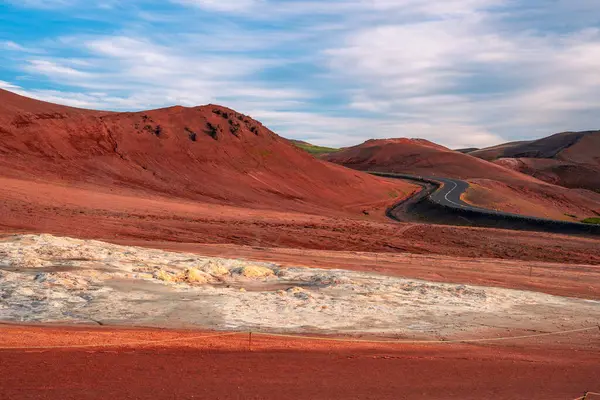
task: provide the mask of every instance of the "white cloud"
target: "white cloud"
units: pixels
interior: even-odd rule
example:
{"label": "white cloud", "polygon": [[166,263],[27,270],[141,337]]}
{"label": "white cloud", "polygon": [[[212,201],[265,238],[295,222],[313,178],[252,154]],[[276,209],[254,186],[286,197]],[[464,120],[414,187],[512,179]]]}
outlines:
{"label": "white cloud", "polygon": [[[354,81],[350,106],[359,110],[374,112],[386,117],[397,116],[399,121],[411,122],[425,121],[444,130],[451,136],[458,128],[473,134],[473,144],[499,137],[495,135],[476,135],[472,128],[486,126],[488,130],[507,132],[516,127],[521,130],[544,127],[551,134],[561,121],[572,120],[577,113],[595,110],[600,103],[600,79],[597,73],[600,66],[600,32],[596,29],[586,29],[565,34],[551,33],[539,34],[533,31],[509,32],[487,14],[466,14],[448,16],[430,21],[363,28],[347,34],[339,46],[325,51],[332,74],[342,81]],[[431,131],[422,127],[417,129],[425,136],[433,137]]]}
{"label": "white cloud", "polygon": [[8,82],[1,80],[0,81],[0,88],[2,89],[15,91],[13,90],[19,90],[20,88],[20,87],[9,82]]}
{"label": "white cloud", "polygon": [[77,7],[86,6],[101,9],[110,9],[127,2],[127,0],[98,0],[94,1],[82,0],[4,0],[7,2],[16,6],[27,8],[32,8],[45,10],[60,9],[67,9],[73,7]]}
{"label": "white cloud", "polygon": [[[194,38],[188,38],[189,42],[163,43],[128,36],[63,38],[60,42],[85,53],[85,58],[38,57],[27,60],[24,70],[32,74],[45,76],[57,84],[66,85],[101,94],[67,92],[61,97],[65,104],[80,106],[116,109],[142,109],[177,104],[192,106],[214,102],[259,106],[297,106],[299,102],[310,98],[311,94],[307,90],[279,86],[251,80],[254,74],[274,65],[274,61],[241,55],[227,55],[196,50]],[[49,97],[60,98],[56,91],[35,92],[37,97],[50,101]]]}
{"label": "white cloud", "polygon": [[71,6],[77,3],[79,0],[8,0],[8,2],[20,6],[24,7],[45,9],[58,8]]}
{"label": "white cloud", "polygon": [[234,12],[247,11],[261,5],[265,2],[261,0],[171,0],[177,3],[193,6],[209,10],[224,12]]}
{"label": "white cloud", "polygon": [[292,112],[265,110],[250,110],[249,114],[278,129],[287,133],[287,137],[307,140],[315,144],[330,146],[351,146],[370,138],[393,138],[402,137],[425,138],[451,148],[458,148],[475,146],[482,147],[489,146],[501,142],[502,138],[481,127],[446,123],[442,125],[424,122],[401,122],[393,118],[334,117],[310,112]]}
{"label": "white cloud", "polygon": [[439,16],[445,16],[465,14],[469,14],[495,6],[498,6],[506,3],[506,0],[363,0],[359,2],[363,7],[386,11],[393,10],[402,10],[405,14],[408,10],[413,13],[417,12],[425,14],[429,14]]}
{"label": "white cloud", "polygon": [[45,75],[55,79],[73,79],[71,78],[84,79],[91,78],[91,74],[61,64],[53,61],[39,59],[29,60],[29,66],[25,67],[28,71]]}
{"label": "white cloud", "polygon": [[506,3],[510,0],[360,0],[296,1],[260,0],[170,0],[178,4],[216,11],[242,13],[248,18],[261,20],[293,16],[310,16],[335,15],[344,18],[349,16],[354,17],[358,15],[365,17],[365,13],[370,13],[369,18],[376,17],[383,17],[388,20],[397,15],[426,15],[441,16],[470,14]]}
{"label": "white cloud", "polygon": [[26,49],[22,46],[12,41],[3,41],[5,42],[0,42],[1,47],[5,50],[12,51],[26,51]]}
{"label": "white cloud", "polygon": [[429,90],[440,90],[454,86],[457,80],[467,76],[469,70],[474,64],[499,63],[510,61],[518,50],[513,43],[491,32],[487,32],[479,21],[461,20],[448,20],[399,25],[389,25],[363,29],[347,36],[342,47],[328,50],[326,54],[330,56],[330,65],[333,69],[385,87],[403,91],[420,93]]}

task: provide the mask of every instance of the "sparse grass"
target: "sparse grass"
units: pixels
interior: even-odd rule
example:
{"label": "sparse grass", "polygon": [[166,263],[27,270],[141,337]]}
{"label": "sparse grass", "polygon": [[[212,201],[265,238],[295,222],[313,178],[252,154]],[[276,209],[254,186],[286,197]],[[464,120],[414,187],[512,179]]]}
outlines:
{"label": "sparse grass", "polygon": [[239,137],[239,133],[238,132],[240,128],[240,124],[236,122],[234,122],[231,118],[228,120],[230,127],[230,131],[234,136]]}
{"label": "sparse grass", "polygon": [[581,221],[581,222],[589,224],[595,224],[600,225],[600,217],[595,217],[591,218],[587,218]]}
{"label": "sparse grass", "polygon": [[159,125],[155,126],[157,127],[152,127],[154,126],[147,124],[149,125],[145,125],[143,129],[148,132],[153,134],[158,137],[163,133],[163,130],[161,126]]}
{"label": "sparse grass", "polygon": [[207,122],[207,129],[205,132],[214,139],[217,140],[218,138],[218,128],[217,126],[212,124],[209,122]]}
{"label": "sparse grass", "polygon": [[300,143],[294,142],[294,145],[299,148],[313,155],[319,155],[336,152],[340,150],[339,149],[335,148],[326,147]]}
{"label": "sparse grass", "polygon": [[197,134],[189,128],[187,127],[184,128],[188,135],[189,139],[194,142],[196,142],[197,138]]}
{"label": "sparse grass", "polygon": [[388,193],[388,196],[391,198],[397,198],[399,196],[398,192],[394,190],[390,190]]}

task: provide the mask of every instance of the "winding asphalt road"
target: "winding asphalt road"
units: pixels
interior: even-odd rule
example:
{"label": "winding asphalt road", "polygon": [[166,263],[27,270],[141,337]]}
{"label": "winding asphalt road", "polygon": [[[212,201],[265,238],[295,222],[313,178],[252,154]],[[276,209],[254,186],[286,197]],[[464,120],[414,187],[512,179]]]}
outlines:
{"label": "winding asphalt road", "polygon": [[438,181],[443,184],[431,195],[434,200],[442,204],[446,203],[449,205],[464,208],[479,209],[462,201],[461,196],[468,188],[469,184],[466,182],[461,180],[446,178],[437,178],[429,177],[428,179],[434,181]]}
{"label": "winding asphalt road", "polygon": [[[473,206],[465,202],[461,198],[462,194],[469,188],[468,182],[461,180],[451,178],[435,177],[426,177],[404,174],[372,172],[372,174],[385,177],[408,180],[418,184],[423,187],[430,199],[442,205],[450,207],[457,207],[463,209],[469,209],[474,211],[491,212],[496,212],[496,211]],[[503,213],[503,214],[521,216],[517,214]],[[433,190],[431,190],[433,185]]]}
{"label": "winding asphalt road", "polygon": [[390,218],[401,221],[397,213],[411,213],[418,209],[421,219],[426,214],[430,214],[429,218],[425,218],[428,222],[514,229],[575,234],[583,234],[600,235],[600,226],[581,223],[548,219],[498,211],[473,206],[463,201],[460,196],[469,188],[468,182],[457,179],[441,177],[426,177],[403,174],[370,172],[374,175],[391,178],[408,180],[423,187],[421,192],[393,206],[387,213]]}

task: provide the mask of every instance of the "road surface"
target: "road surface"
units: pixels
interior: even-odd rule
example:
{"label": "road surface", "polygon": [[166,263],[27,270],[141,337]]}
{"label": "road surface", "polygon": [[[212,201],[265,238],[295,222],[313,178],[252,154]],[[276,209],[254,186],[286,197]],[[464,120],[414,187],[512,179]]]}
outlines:
{"label": "road surface", "polygon": [[393,206],[387,213],[390,218],[403,221],[399,214],[413,214],[418,213],[419,220],[435,223],[503,228],[521,230],[530,230],[561,233],[600,235],[600,226],[574,222],[555,220],[523,215],[476,207],[465,202],[461,199],[461,195],[469,188],[469,183],[458,179],[442,177],[426,177],[403,174],[371,172],[375,175],[391,178],[409,180],[420,185],[424,188],[420,193]]}

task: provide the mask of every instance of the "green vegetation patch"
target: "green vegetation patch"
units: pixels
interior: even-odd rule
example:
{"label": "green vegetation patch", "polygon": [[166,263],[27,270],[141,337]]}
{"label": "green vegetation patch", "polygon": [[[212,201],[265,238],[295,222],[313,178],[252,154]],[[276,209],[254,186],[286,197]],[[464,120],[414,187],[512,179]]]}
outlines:
{"label": "green vegetation patch", "polygon": [[340,150],[336,148],[325,147],[312,145],[310,144],[298,143],[294,142],[293,144],[297,147],[313,155],[319,155],[336,152]]}
{"label": "green vegetation patch", "polygon": [[600,225],[600,217],[594,217],[592,218],[587,218],[581,221],[584,223],[591,224],[596,224]]}

